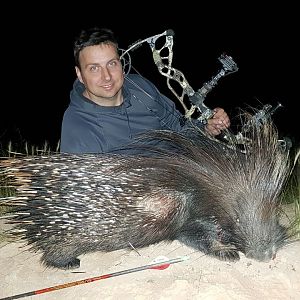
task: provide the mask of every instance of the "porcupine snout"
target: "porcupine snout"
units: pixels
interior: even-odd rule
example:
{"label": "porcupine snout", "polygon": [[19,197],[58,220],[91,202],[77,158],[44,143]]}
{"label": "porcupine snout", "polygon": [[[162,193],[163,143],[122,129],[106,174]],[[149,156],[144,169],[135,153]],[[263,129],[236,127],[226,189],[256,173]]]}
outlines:
{"label": "porcupine snout", "polygon": [[263,262],[267,262],[275,258],[276,252],[276,247],[274,246],[268,249],[265,249],[265,251],[261,251],[260,249],[252,249],[247,252],[245,256],[250,259],[254,259]]}
{"label": "porcupine snout", "polygon": [[263,262],[267,262],[275,258],[278,250],[285,244],[287,237],[287,232],[286,228],[281,225],[277,220],[271,220],[268,222],[260,222],[257,220],[253,224],[255,228],[248,227],[248,234],[244,235],[244,247],[243,252],[247,258],[252,259]]}

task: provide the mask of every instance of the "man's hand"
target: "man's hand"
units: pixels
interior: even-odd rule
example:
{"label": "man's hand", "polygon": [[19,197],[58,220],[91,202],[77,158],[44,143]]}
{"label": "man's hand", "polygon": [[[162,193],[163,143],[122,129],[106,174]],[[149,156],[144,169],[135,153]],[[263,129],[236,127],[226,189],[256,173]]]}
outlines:
{"label": "man's hand", "polygon": [[209,134],[213,136],[219,135],[221,132],[223,130],[229,127],[230,125],[230,120],[226,112],[221,108],[215,108],[214,110],[214,114],[212,118],[208,119],[208,121],[205,127],[206,132]]}

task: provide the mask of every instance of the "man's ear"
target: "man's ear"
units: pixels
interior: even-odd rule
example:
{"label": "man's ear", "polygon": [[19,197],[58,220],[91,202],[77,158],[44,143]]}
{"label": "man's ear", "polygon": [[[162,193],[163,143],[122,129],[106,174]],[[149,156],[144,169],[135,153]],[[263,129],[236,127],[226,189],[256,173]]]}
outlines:
{"label": "man's ear", "polygon": [[80,67],[75,66],[75,70],[77,77],[82,84],[83,82],[80,69],[78,68]]}

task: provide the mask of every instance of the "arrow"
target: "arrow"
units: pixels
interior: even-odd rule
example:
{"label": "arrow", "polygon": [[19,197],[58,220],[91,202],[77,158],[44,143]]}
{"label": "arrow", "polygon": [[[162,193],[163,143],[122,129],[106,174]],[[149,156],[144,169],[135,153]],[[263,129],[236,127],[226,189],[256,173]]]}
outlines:
{"label": "arrow", "polygon": [[150,264],[117,272],[107,274],[81,280],[71,282],[42,289],[28,292],[11,296],[10,297],[0,298],[0,300],[9,300],[18,299],[24,297],[32,296],[41,294],[66,288],[78,285],[92,282],[100,280],[118,276],[149,269],[162,270],[168,268],[172,264],[188,260],[189,258],[185,256],[178,258],[167,260],[164,258],[162,261],[160,258],[157,262]]}

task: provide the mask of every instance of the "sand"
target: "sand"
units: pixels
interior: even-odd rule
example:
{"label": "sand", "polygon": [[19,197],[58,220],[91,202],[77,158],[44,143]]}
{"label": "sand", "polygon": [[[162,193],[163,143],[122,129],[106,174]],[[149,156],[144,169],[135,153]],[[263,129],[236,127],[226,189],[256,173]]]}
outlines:
{"label": "sand", "polygon": [[86,299],[90,300],[97,299],[147,300],[158,299],[220,299],[224,300],[231,299],[270,299],[275,300],[300,299],[300,241],[290,244],[279,250],[275,259],[269,262],[260,262],[249,259],[242,255],[238,262],[224,262],[212,257],[207,256],[174,240],[171,244],[164,242],[141,249],[137,252],[133,250],[121,250],[108,253],[93,253],[81,257],[81,267],[75,270],[60,270],[46,268],[39,263],[40,254],[27,251],[27,247],[19,243],[2,244],[0,250],[1,263],[0,270],[0,298],[7,297],[81,280],[92,278],[149,264],[162,256],[170,259],[186,257],[187,260],[173,264],[163,270],[149,269],[77,285],[72,284],[65,288],[36,295],[23,297],[29,299]]}

